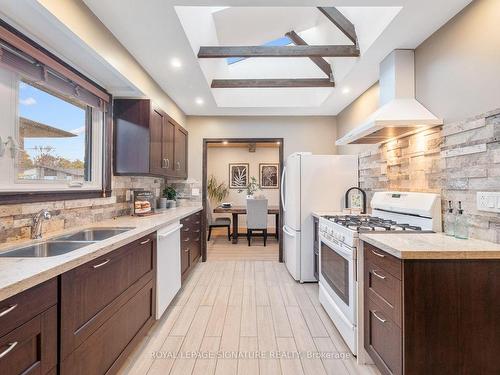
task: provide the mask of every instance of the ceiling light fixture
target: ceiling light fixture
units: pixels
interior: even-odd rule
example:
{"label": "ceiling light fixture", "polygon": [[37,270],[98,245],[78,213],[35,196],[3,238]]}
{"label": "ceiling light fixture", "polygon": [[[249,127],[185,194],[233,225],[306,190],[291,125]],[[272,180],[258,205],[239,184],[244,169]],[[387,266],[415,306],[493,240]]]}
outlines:
{"label": "ceiling light fixture", "polygon": [[173,58],[171,61],[171,66],[175,68],[181,68],[182,66],[182,62],[177,58]]}
{"label": "ceiling light fixture", "polygon": [[203,105],[204,103],[204,102],[203,98],[199,97],[198,96],[195,100],[195,103],[198,105]]}
{"label": "ceiling light fixture", "polygon": [[222,143],[225,145],[229,144],[228,143],[228,141],[223,141]]}
{"label": "ceiling light fixture", "polygon": [[342,94],[348,94],[350,92],[350,88],[348,87],[344,87],[342,90]]}

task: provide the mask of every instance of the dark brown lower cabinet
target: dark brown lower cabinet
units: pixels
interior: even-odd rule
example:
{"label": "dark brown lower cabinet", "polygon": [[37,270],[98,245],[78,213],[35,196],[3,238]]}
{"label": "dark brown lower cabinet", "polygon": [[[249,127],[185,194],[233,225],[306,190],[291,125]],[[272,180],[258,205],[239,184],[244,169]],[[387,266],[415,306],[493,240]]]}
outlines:
{"label": "dark brown lower cabinet", "polygon": [[189,216],[181,220],[182,227],[181,230],[181,270],[182,280],[184,280],[188,275],[192,267],[199,261],[201,254],[201,243],[202,239],[201,230],[201,224],[202,212],[200,211]]}
{"label": "dark brown lower cabinet", "polygon": [[456,260],[398,259],[368,243],[364,243],[364,331],[365,348],[382,374],[393,374],[416,375],[497,374],[500,367],[500,260]]}
{"label": "dark brown lower cabinet", "polygon": [[144,335],[154,321],[155,296],[156,234],[151,234],[61,275],[61,294],[60,298],[61,320],[60,350],[61,374],[107,374],[116,372],[123,360],[127,351]]}
{"label": "dark brown lower cabinet", "polygon": [[154,293],[154,281],[150,280],[109,318],[104,324],[99,327],[72,353],[61,363],[61,374],[84,375],[96,375],[116,373],[122,363],[133,347],[147,332],[153,319]]}
{"label": "dark brown lower cabinet", "polygon": [[0,330],[3,334],[0,338],[0,375],[37,374],[41,375],[55,373],[57,366],[57,291],[57,284],[56,279],[52,279],[6,300],[0,302]]}

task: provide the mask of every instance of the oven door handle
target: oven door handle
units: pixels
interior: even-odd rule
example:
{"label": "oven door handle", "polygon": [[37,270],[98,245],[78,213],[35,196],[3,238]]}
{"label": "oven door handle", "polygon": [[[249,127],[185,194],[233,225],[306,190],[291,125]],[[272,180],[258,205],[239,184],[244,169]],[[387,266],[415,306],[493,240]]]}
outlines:
{"label": "oven door handle", "polygon": [[354,249],[350,250],[352,251],[347,251],[337,242],[334,243],[339,244],[335,246],[327,240],[321,240],[330,250],[335,252],[340,255],[344,258],[348,260],[352,260],[355,258]]}

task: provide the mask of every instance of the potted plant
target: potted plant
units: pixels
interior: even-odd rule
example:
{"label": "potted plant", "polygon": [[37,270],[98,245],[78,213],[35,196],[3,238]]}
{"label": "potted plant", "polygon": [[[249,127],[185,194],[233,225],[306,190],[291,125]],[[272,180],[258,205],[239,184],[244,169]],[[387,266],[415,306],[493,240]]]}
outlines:
{"label": "potted plant", "polygon": [[[251,178],[250,176],[250,181],[247,187],[246,186],[247,199],[252,199],[255,192],[261,189],[255,177],[253,175]],[[246,190],[244,189],[240,189],[239,188],[238,193],[240,193]]]}
{"label": "potted plant", "polygon": [[172,208],[176,206],[176,202],[177,192],[172,186],[166,186],[164,190],[163,191],[163,196],[167,198],[167,208]]}
{"label": "potted plant", "polygon": [[225,182],[220,183],[216,180],[215,176],[211,175],[208,181],[207,186],[207,192],[210,199],[217,205],[225,199],[229,194],[229,189]]}

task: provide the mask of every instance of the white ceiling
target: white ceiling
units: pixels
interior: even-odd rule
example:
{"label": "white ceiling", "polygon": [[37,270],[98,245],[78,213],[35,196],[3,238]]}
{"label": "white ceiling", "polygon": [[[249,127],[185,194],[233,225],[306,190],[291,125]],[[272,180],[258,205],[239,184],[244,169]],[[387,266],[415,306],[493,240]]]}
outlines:
{"label": "white ceiling", "polygon": [[[378,80],[378,65],[385,56],[395,48],[415,48],[472,0],[218,0],[83,0],[86,4],[180,107],[187,115],[335,115]],[[377,7],[369,14],[381,13],[381,7],[402,7],[392,21],[386,17],[372,16],[370,22],[355,22],[358,34],[368,36],[360,42],[362,57],[357,59],[332,60],[337,86],[333,89],[265,89],[251,95],[243,89],[231,90],[225,95],[210,88],[211,78],[243,78],[243,74],[249,75],[257,67],[260,73],[270,74],[277,70],[282,74],[306,74],[311,77],[318,77],[319,71],[308,59],[250,59],[234,65],[238,69],[217,70],[223,60],[205,60],[201,63],[196,57],[197,48],[188,37],[189,31],[179,18],[180,9],[190,7],[201,13],[208,7],[212,7],[212,16],[195,19],[200,30],[210,30],[218,19],[219,28],[215,32],[217,44],[229,44],[237,41],[260,44],[283,32],[290,24],[302,31],[301,36],[312,44],[319,44],[324,37],[336,38],[331,25],[317,21],[321,18],[314,6],[340,6],[343,13],[351,20],[360,19],[361,7]],[[82,71],[117,96],[138,96],[143,95],[126,79],[33,0],[18,1],[0,0],[0,16],[6,16],[17,27]],[[262,11],[255,7],[288,7],[283,15],[264,18]],[[223,30],[223,25],[235,29],[233,17],[238,17],[238,29],[247,30],[233,37],[229,30]],[[245,10],[251,11],[260,13],[259,18],[245,17]],[[175,58],[182,62],[182,68],[171,67],[171,61]],[[375,32],[369,32],[378,28],[382,33],[374,39]],[[203,98],[203,105],[197,104],[195,98]],[[300,105],[285,105],[291,101]],[[296,19],[297,12],[304,18]],[[349,93],[343,93],[345,88],[349,88]],[[255,24],[257,31],[251,29]]]}
{"label": "white ceiling", "polygon": [[[283,37],[288,31],[293,30],[309,44],[328,45],[353,44],[344,34],[315,7],[234,7],[217,10],[212,7],[177,6],[176,10],[195,56],[202,45],[260,45]],[[226,59],[200,59],[199,64],[208,85],[215,79],[327,78],[325,74],[309,58],[249,58],[228,66]],[[266,88],[212,89],[211,93],[218,108],[320,108],[339,88],[286,88],[274,89]],[[346,14],[353,23],[363,25],[356,30],[362,57],[401,9],[400,7],[338,7],[340,11]],[[359,58],[324,58],[331,64],[336,84],[342,86],[344,79],[360,59]],[[259,20],[257,28],[255,20]]]}
{"label": "white ceiling", "polygon": [[[324,0],[317,1],[305,0],[178,0],[174,1],[156,0],[141,1],[131,0],[121,0],[119,8],[114,0],[84,0],[87,5],[127,48],[161,86],[188,115],[335,115],[378,80],[378,68],[380,61],[395,48],[415,48],[424,40],[468,4],[471,0]],[[210,89],[209,82],[181,23],[174,7],[199,6],[199,12],[203,13],[202,6],[237,7],[257,7],[261,6],[284,7],[311,7],[332,5],[346,7],[392,6],[402,8],[395,18],[349,71],[335,89],[319,100],[313,100],[311,94],[304,95],[296,88],[292,94],[298,99],[303,98],[311,105],[297,106],[274,106],[252,105],[252,101],[242,94],[236,95],[236,88],[232,93],[234,100],[218,105],[215,90]],[[267,89],[261,95],[265,101],[275,102],[285,93],[280,89]],[[199,17],[196,25],[202,30],[209,30],[214,27],[213,18]],[[250,19],[250,23],[241,21],[241,27],[251,27],[255,21],[255,29],[260,29],[262,19]],[[180,69],[171,68],[170,62],[172,58],[179,58],[184,66]],[[195,104],[195,97],[203,97],[204,105]],[[322,97],[325,93],[318,89],[312,89],[315,95]],[[236,11],[222,8],[219,12],[221,17],[226,12],[230,13]],[[269,39],[263,30],[259,35],[260,40]],[[348,94],[341,93],[346,86],[350,89]],[[283,27],[283,22],[278,18],[274,21]],[[360,33],[363,25],[355,25]],[[354,16],[346,12],[348,17]]]}
{"label": "white ceiling", "polygon": [[114,95],[125,96],[142,96],[141,92],[134,87],[127,79],[107,63],[92,49],[80,40],[36,1],[0,0],[0,17],[48,50],[78,70]]}

